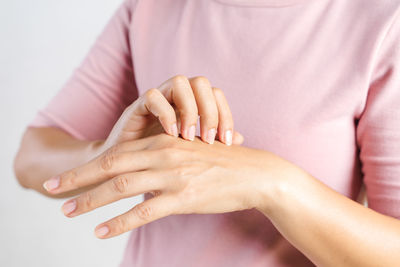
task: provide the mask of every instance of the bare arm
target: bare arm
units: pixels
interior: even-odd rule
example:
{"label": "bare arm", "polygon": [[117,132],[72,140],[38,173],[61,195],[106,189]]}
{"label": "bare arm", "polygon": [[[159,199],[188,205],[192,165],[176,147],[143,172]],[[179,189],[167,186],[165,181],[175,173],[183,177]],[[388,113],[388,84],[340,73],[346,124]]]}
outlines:
{"label": "bare arm", "polygon": [[282,181],[272,198],[268,193],[261,202],[265,206],[258,209],[266,215],[286,238],[318,266],[397,266],[400,262],[400,220],[381,214],[358,203],[338,193],[308,174],[304,175],[299,174]]}
{"label": "bare arm", "polygon": [[19,182],[23,187],[33,189],[47,196],[59,198],[69,197],[77,194],[85,189],[76,190],[57,196],[49,194],[44,190],[43,185],[44,181],[57,174],[71,168],[82,164],[95,157],[102,141],[84,141],[78,140],[65,132],[59,129],[51,127],[43,128],[37,128],[29,127],[24,134],[21,143],[19,150],[14,160],[14,171]]}
{"label": "bare arm", "polygon": [[[129,211],[99,225],[96,229],[96,235],[101,238],[109,238],[172,214],[209,213],[220,213],[255,208],[268,217],[285,237],[290,242],[318,266],[389,266],[398,266],[400,261],[400,221],[372,210],[336,192],[297,166],[270,152],[238,146],[225,146],[218,142],[213,145],[206,144],[198,139],[194,142],[188,142],[182,139],[164,135],[160,135],[139,140],[122,143],[87,164],[63,173],[60,187],[50,192],[56,195],[85,185],[103,182],[98,186],[75,198],[68,200],[63,207],[64,214],[69,217],[74,217],[123,198],[135,196],[145,192],[150,192],[155,196],[136,205]],[[133,165],[131,159],[137,159]]]}
{"label": "bare arm", "polygon": [[[56,197],[44,190],[43,183],[50,178],[67,170],[84,164],[114,145],[129,140],[139,139],[165,131],[171,135],[177,137],[180,131],[182,137],[188,140],[194,140],[195,128],[198,116],[202,118],[200,122],[201,136],[204,142],[213,143],[215,138],[228,145],[233,144],[239,144],[243,142],[243,137],[237,132],[233,130],[233,119],[227,102],[221,90],[212,86],[205,77],[196,77],[189,79],[179,74],[166,81],[158,88],[154,88],[149,90],[126,108],[114,126],[106,140],[84,141],[78,140],[60,129],[50,127],[46,128],[28,128],[23,137],[22,142],[14,163],[15,172],[18,180],[23,187],[30,188],[48,196]],[[87,190],[97,185],[93,185],[56,196],[60,198],[72,196]],[[181,113],[178,117],[172,105],[175,105]],[[177,124],[181,126],[177,130]]]}

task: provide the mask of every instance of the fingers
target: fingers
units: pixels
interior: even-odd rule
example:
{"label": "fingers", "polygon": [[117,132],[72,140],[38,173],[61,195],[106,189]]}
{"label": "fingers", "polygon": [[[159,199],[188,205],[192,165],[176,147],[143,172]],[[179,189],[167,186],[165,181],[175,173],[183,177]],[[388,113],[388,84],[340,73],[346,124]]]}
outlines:
{"label": "fingers", "polygon": [[73,190],[90,185],[102,182],[121,173],[131,172],[145,170],[156,164],[160,164],[159,160],[162,155],[159,151],[151,150],[124,152],[120,152],[118,149],[119,146],[114,146],[100,156],[85,164],[65,172],[45,182],[44,185],[45,189],[50,193],[57,194]]}
{"label": "fingers", "polygon": [[233,120],[231,112],[227,101],[222,91],[218,88],[213,87],[213,93],[215,97],[218,110],[219,119],[218,132],[218,136],[219,140],[227,145],[231,145],[233,141]]}
{"label": "fingers", "polygon": [[162,194],[162,195],[157,196],[140,203],[127,212],[112,219],[97,226],[95,230],[95,235],[99,238],[109,238],[121,234],[130,230],[151,222],[166,216],[173,214],[176,209],[177,205],[177,201],[171,196]]}
{"label": "fingers", "polygon": [[132,108],[133,110],[133,114],[136,115],[143,116],[151,114],[158,118],[162,126],[167,133],[174,136],[178,137],[178,130],[177,128],[175,111],[163,94],[157,89],[154,88],[147,91],[135,104]]}
{"label": "fingers", "polygon": [[[165,131],[171,135],[177,136],[179,131],[177,128],[175,111],[173,105],[177,108],[180,118],[180,131],[183,138],[189,140],[194,140],[198,117],[200,114],[200,125],[201,139],[206,142],[212,144],[218,131],[218,137],[220,141],[228,145],[232,144],[234,139],[233,130],[233,121],[229,106],[225,97],[221,90],[217,88],[213,88],[207,78],[201,76],[188,79],[188,78],[182,75],[176,75],[159,86],[159,89],[150,89],[141,99],[135,107],[135,114],[144,116],[151,113],[159,119]],[[236,144],[241,142],[235,139]]]}
{"label": "fingers", "polygon": [[241,145],[244,141],[244,139],[243,135],[236,131],[234,131],[233,136],[233,144],[237,145]]}
{"label": "fingers", "polygon": [[195,77],[189,80],[194,94],[198,109],[200,117],[200,127],[201,136],[202,140],[206,142],[211,144],[214,142],[217,130],[218,124],[218,111],[215,98],[213,92],[210,82],[204,77]]}
{"label": "fingers", "polygon": [[69,200],[62,205],[62,210],[65,215],[69,217],[73,217],[90,211],[97,208],[127,197],[135,196],[144,193],[152,191],[158,191],[164,188],[166,179],[164,179],[165,173],[166,172],[143,171],[139,172],[129,173],[119,175],[114,178],[103,183],[97,187],[84,193],[73,199]]}
{"label": "fingers", "polygon": [[225,97],[220,89],[212,87],[207,78],[201,76],[195,77],[189,79],[182,75],[177,75],[160,85],[158,89],[154,88],[149,90],[135,102],[127,110],[135,115],[144,116],[151,114],[158,118],[165,132],[173,136],[178,136],[179,134],[174,106],[176,107],[180,117],[180,131],[183,138],[189,140],[194,140],[198,116],[200,116],[200,125],[201,139],[206,142],[212,144],[218,131],[218,139],[222,142],[228,145],[240,143],[240,141],[234,140],[235,136],[233,130],[233,121],[229,106]]}
{"label": "fingers", "polygon": [[186,77],[181,75],[177,75],[163,83],[159,88],[169,102],[174,104],[177,108],[179,112],[180,116],[181,124],[181,133],[183,138],[189,140],[194,140],[196,130],[196,126],[198,118],[198,111],[195,98],[189,81]]}

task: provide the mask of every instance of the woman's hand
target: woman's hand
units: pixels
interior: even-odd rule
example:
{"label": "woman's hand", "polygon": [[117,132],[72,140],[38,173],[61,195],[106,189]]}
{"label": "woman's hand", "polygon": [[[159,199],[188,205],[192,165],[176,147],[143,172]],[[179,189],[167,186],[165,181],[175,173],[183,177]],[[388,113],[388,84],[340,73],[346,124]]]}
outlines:
{"label": "woman's hand", "polygon": [[121,143],[113,147],[98,157],[86,164],[63,173],[60,177],[60,186],[49,193],[57,194],[92,184],[103,183],[98,186],[65,203],[62,209],[66,216],[73,217],[118,200],[148,192],[155,196],[137,205],[127,212],[100,225],[96,229],[97,236],[103,238],[112,237],[160,218],[173,214],[202,213],[220,213],[253,208],[260,205],[261,199],[265,208],[265,197],[259,194],[271,191],[271,195],[279,178],[291,175],[296,168],[292,164],[269,152],[237,146],[227,146],[217,141],[214,145],[208,145],[196,138],[195,142],[190,142],[163,134],[143,139]]}
{"label": "woman's hand", "polygon": [[[216,138],[227,145],[243,143],[244,137],[233,129],[233,119],[229,106],[223,93],[220,89],[211,86],[209,81],[204,77],[194,77],[189,79],[182,75],[178,75],[166,81],[157,88],[150,89],[124,110],[105,141],[96,142],[95,148],[93,151],[94,157],[102,153],[114,145],[131,140],[135,140],[164,132],[175,137],[179,135],[178,124],[180,127],[180,132],[183,138],[189,140],[194,140],[198,118],[200,115],[201,139],[206,142],[212,144]],[[47,191],[57,187],[60,181],[55,177],[45,182],[43,186]]]}
{"label": "woman's hand", "polygon": [[212,144],[218,133],[217,138],[222,142],[228,145],[234,143],[239,144],[243,142],[243,137],[239,134],[233,131],[233,122],[232,115],[225,97],[222,91],[218,88],[212,87],[207,78],[201,76],[190,78],[180,75],[171,78],[162,84],[157,88],[150,89],[129,106],[125,110],[113,128],[109,136],[103,146],[104,150],[116,144],[130,140],[134,140],[157,134],[164,132],[170,135],[178,137],[180,131],[183,138],[189,140],[194,140],[198,118],[200,115],[201,139],[206,142]]}

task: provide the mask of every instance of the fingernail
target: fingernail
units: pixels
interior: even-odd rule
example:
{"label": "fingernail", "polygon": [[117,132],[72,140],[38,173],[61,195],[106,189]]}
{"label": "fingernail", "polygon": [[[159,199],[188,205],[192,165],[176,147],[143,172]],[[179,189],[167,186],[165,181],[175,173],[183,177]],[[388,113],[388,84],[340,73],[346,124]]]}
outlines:
{"label": "fingernail", "polygon": [[226,145],[230,146],[232,143],[232,132],[231,130],[227,130],[225,133],[225,139]]}
{"label": "fingernail", "polygon": [[206,142],[210,143],[208,144],[213,144],[215,139],[216,131],[216,129],[214,128],[210,129],[209,128],[206,138]]}
{"label": "fingernail", "polygon": [[109,233],[109,228],[107,226],[103,226],[95,230],[95,233],[97,237],[102,237]]}
{"label": "fingernail", "polygon": [[179,133],[178,135],[178,130],[177,125],[175,122],[171,127],[171,131],[173,135],[173,136],[178,137]]}
{"label": "fingernail", "polygon": [[59,176],[55,176],[57,177],[53,177],[45,182],[44,181],[43,187],[48,191],[54,190],[54,189],[58,188],[60,184],[60,180]]}
{"label": "fingernail", "polygon": [[67,215],[73,212],[76,208],[76,201],[74,200],[67,202],[62,206],[62,210],[65,215]]}
{"label": "fingernail", "polygon": [[188,139],[192,141],[194,140],[195,136],[195,126],[193,125],[191,126],[190,127],[188,133]]}

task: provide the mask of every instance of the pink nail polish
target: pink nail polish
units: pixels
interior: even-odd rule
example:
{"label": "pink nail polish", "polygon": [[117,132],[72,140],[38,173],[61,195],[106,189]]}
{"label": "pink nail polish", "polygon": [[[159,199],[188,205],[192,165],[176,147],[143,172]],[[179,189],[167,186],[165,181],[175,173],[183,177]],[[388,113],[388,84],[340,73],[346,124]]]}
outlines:
{"label": "pink nail polish", "polygon": [[55,189],[59,187],[60,183],[60,177],[58,176],[54,177],[53,177],[45,182],[43,185],[44,188],[48,191],[54,190]]}
{"label": "pink nail polish", "polygon": [[226,145],[230,146],[231,144],[232,146],[232,132],[231,130],[227,130],[225,133],[225,141]]}
{"label": "pink nail polish", "polygon": [[188,133],[188,139],[192,141],[194,140],[195,136],[195,130],[196,130],[194,125],[190,126]]}
{"label": "pink nail polish", "polygon": [[207,143],[212,144],[213,144],[215,139],[216,133],[216,129],[214,128],[210,129],[209,129],[207,133],[206,140]]}
{"label": "pink nail polish", "polygon": [[75,200],[71,200],[71,201],[64,203],[63,207],[62,205],[62,210],[65,215],[68,215],[73,212],[76,208],[76,202]]}
{"label": "pink nail polish", "polygon": [[103,237],[107,234],[109,233],[109,228],[107,226],[103,226],[95,230],[95,233],[97,237]]}

